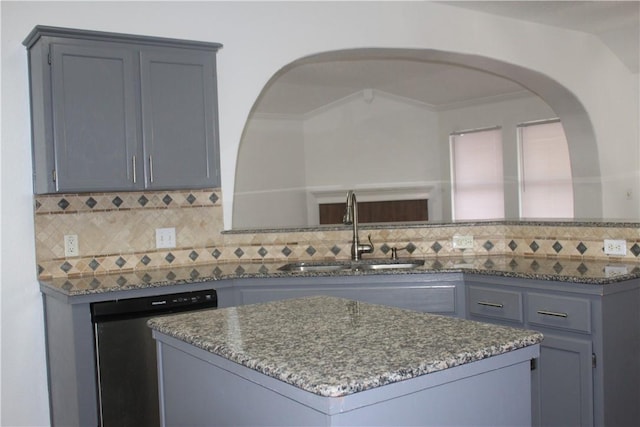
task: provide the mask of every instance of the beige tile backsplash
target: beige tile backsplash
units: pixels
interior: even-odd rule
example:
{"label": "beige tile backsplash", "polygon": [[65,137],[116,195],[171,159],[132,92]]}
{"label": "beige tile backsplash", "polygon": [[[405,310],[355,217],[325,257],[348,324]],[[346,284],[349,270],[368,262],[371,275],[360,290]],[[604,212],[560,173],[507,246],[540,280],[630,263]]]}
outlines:
{"label": "beige tile backsplash", "polygon": [[[44,278],[100,274],[176,266],[183,266],[236,261],[274,261],[349,258],[351,231],[347,228],[337,230],[270,233],[224,233],[220,189],[177,191],[43,195],[35,197],[36,254],[39,277]],[[603,240],[607,238],[626,239],[628,249],[625,261],[640,262],[640,228],[627,225],[538,225],[531,223],[504,223],[456,226],[451,225],[361,230],[361,238],[370,233],[376,249],[372,257],[388,257],[390,248],[413,244],[413,257],[427,257],[461,255],[461,251],[452,247],[451,238],[455,235],[474,235],[474,248],[464,254],[508,254],[541,257],[608,259],[603,250]],[[159,250],[155,248],[155,228],[176,227],[176,248]],[[67,233],[78,235],[80,257],[64,257],[64,237]]]}

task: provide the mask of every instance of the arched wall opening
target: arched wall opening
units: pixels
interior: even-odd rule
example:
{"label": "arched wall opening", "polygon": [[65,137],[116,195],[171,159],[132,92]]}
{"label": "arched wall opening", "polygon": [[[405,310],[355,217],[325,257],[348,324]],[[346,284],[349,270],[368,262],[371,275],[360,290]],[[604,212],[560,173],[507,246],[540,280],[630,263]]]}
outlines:
{"label": "arched wall opening", "polygon": [[[292,68],[302,64],[319,62],[377,58],[392,60],[396,59],[439,63],[479,70],[513,81],[542,99],[562,121],[570,148],[574,189],[575,219],[602,218],[602,193],[598,149],[592,125],[587,113],[577,97],[566,88],[554,80],[537,71],[484,56],[428,49],[358,48],[326,52],[310,55],[287,64],[271,77],[254,104],[254,110],[263,95],[278,78]],[[241,173],[240,163],[241,143],[238,152],[236,173]],[[244,135],[251,118],[251,114],[245,126]],[[234,196],[234,210],[237,208]],[[240,181],[237,174],[236,183]],[[294,227],[299,224],[289,224]]]}

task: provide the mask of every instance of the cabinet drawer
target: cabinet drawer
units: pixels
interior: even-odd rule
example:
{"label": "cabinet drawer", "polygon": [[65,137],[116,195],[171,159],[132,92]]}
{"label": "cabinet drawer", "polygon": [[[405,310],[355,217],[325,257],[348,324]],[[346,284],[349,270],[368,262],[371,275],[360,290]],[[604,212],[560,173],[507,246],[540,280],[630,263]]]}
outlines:
{"label": "cabinet drawer", "polygon": [[522,293],[514,291],[489,289],[469,286],[469,312],[473,315],[492,318],[519,322],[523,322],[522,299]]}
{"label": "cabinet drawer", "polygon": [[581,298],[564,297],[552,295],[529,293],[527,307],[527,319],[530,324],[589,333],[591,332],[591,306],[589,300]]}

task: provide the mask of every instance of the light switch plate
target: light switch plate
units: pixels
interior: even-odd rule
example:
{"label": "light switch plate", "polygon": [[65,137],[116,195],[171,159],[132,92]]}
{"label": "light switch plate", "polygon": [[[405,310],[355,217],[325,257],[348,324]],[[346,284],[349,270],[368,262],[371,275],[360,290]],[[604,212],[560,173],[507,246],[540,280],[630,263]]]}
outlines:
{"label": "light switch plate", "polygon": [[169,228],[160,228],[156,229],[156,249],[169,248],[176,248],[176,234],[174,226]]}

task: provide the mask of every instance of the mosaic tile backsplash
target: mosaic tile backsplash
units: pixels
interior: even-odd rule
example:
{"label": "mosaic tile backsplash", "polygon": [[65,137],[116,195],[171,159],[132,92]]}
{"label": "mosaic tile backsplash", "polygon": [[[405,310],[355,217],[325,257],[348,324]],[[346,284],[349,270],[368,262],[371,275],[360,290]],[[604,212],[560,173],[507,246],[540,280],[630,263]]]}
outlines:
{"label": "mosaic tile backsplash", "polygon": [[[34,198],[37,266],[39,278],[71,277],[171,267],[242,261],[266,262],[334,259],[350,258],[351,230],[347,227],[338,227],[325,230],[291,230],[284,232],[224,233],[220,188],[192,190],[40,195]],[[408,225],[404,227],[361,227],[361,236],[369,233],[376,248],[371,257],[389,257],[392,247],[408,247],[398,255],[422,258],[460,255],[462,250],[453,248],[451,240],[454,235],[474,235],[474,249],[464,249],[464,254],[481,255],[520,255],[546,258],[551,257],[575,259],[610,259],[603,251],[603,239],[626,239],[628,255],[615,259],[640,262],[640,228],[635,224],[576,224],[519,222],[496,222],[458,225]],[[155,249],[155,228],[176,227],[176,248]],[[80,257],[64,257],[64,236],[68,234],[77,234]]]}

